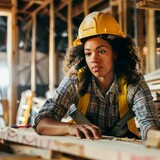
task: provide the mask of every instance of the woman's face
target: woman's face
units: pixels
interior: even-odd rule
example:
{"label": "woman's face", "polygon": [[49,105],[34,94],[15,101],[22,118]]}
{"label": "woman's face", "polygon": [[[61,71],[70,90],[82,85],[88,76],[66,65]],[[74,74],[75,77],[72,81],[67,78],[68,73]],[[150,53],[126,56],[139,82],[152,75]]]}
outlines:
{"label": "woman's face", "polygon": [[84,46],[84,50],[86,61],[87,64],[90,70],[95,77],[100,78],[100,77],[107,78],[112,77],[114,74],[114,57],[111,45],[105,40],[99,37],[96,37],[89,39],[85,42]]}

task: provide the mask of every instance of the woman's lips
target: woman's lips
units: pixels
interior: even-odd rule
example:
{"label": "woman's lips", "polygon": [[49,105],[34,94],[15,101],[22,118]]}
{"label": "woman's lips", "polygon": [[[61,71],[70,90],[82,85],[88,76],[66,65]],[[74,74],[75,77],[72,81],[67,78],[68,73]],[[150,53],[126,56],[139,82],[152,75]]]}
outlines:
{"label": "woman's lips", "polygon": [[98,66],[94,66],[96,67],[92,67],[93,72],[99,72],[102,67]]}

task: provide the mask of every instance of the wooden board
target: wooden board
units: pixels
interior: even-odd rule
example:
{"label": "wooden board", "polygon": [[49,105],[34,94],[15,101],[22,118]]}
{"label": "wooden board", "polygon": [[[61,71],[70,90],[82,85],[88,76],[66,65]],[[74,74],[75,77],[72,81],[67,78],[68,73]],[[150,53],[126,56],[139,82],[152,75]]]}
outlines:
{"label": "wooden board", "polygon": [[160,160],[160,150],[159,150],[152,148],[148,148],[142,143],[144,142],[139,143],[135,143],[127,141],[118,141],[104,137],[104,138],[100,140],[96,140],[78,139],[76,137],[66,136],[41,136],[35,133],[32,128],[24,129],[15,129],[8,127],[4,127],[6,128],[0,128],[0,138],[4,140],[6,140],[10,142],[14,142],[18,143],[22,145],[28,145],[39,148],[43,148],[72,155],[85,158],[104,160],[109,159],[116,160],[120,160],[119,156],[122,159],[132,160],[149,159],[156,160]]}

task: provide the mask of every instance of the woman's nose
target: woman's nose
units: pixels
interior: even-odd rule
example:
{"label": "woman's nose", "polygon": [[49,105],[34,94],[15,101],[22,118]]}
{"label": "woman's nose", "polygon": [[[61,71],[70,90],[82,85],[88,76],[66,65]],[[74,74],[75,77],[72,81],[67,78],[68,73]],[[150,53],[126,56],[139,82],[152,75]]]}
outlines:
{"label": "woman's nose", "polygon": [[98,54],[97,56],[95,52],[93,52],[92,55],[91,59],[92,63],[100,62],[99,61],[99,59]]}

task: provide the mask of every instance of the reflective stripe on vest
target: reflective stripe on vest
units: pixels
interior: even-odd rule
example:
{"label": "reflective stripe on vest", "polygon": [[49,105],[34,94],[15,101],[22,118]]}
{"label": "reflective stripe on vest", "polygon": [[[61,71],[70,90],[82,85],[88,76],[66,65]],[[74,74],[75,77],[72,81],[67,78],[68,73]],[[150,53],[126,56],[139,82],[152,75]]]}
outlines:
{"label": "reflective stripe on vest", "polygon": [[[122,118],[129,110],[128,104],[127,101],[127,84],[125,80],[123,78],[121,81],[121,92],[118,96],[118,102],[119,106],[120,118]],[[135,122],[134,118],[130,119],[127,123],[127,124],[129,131],[133,133],[139,137],[139,135]]]}

